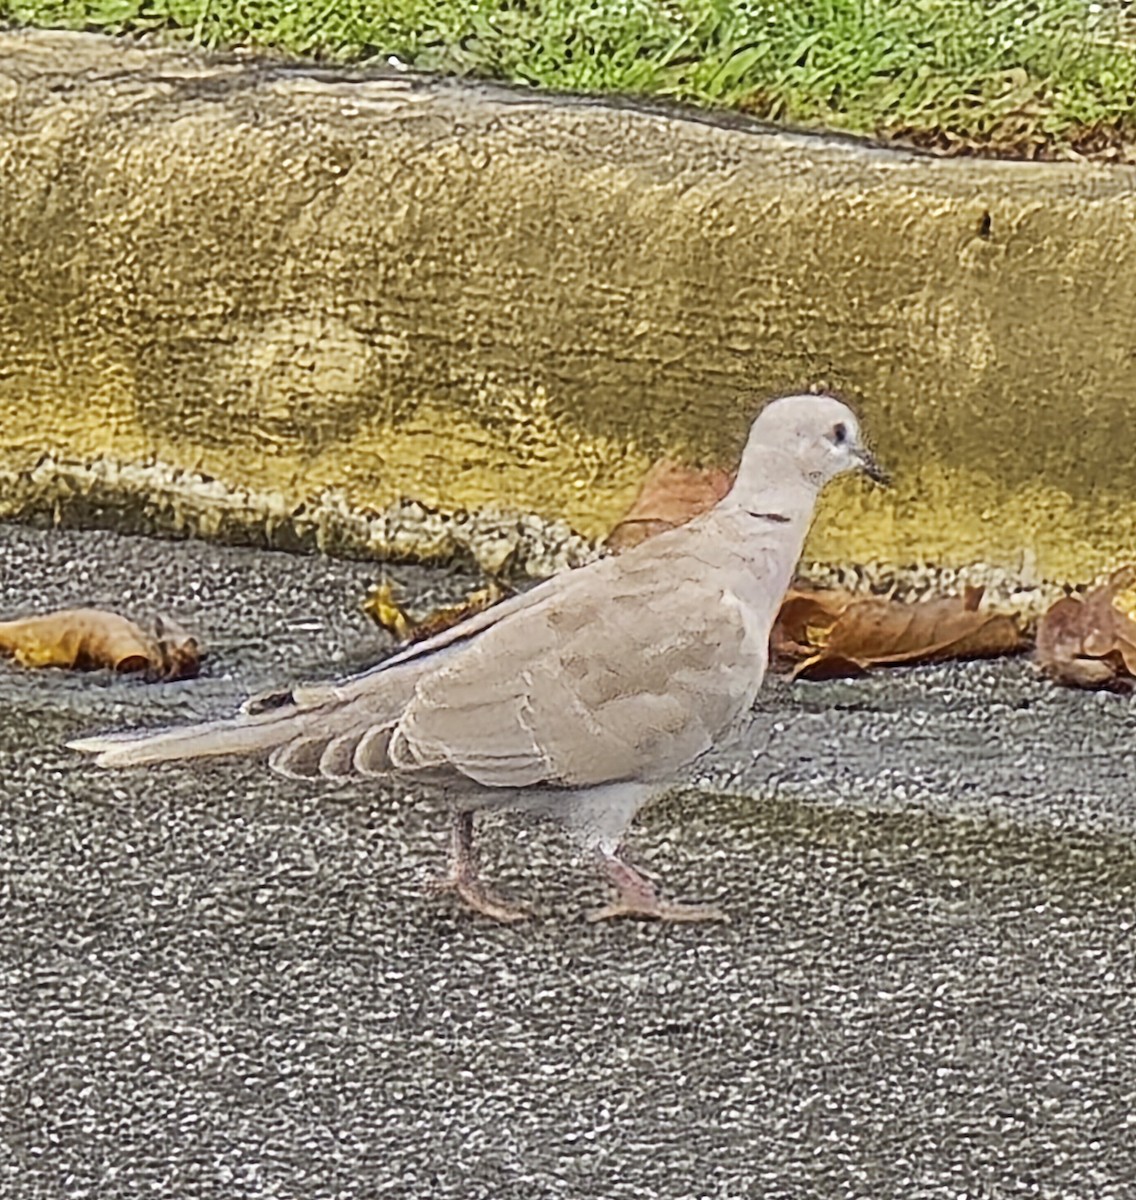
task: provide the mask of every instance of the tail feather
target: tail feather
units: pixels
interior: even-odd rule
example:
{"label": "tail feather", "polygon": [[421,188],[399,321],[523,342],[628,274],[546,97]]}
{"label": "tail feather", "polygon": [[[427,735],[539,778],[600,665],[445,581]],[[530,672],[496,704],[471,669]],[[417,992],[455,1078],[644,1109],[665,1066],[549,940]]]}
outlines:
{"label": "tail feather", "polygon": [[[323,773],[330,778],[345,778],[355,764],[356,746],[367,745],[363,764],[355,768],[363,773],[378,773],[389,733],[413,695],[419,678],[436,667],[454,648],[447,645],[430,655],[420,654],[401,662],[397,655],[390,668],[378,667],[350,679],[328,684],[305,684],[252,697],[235,715],[210,722],[81,738],[68,743],[71,749],[94,755],[97,765],[111,768],[146,765],[168,761],[238,755],[270,754],[269,766],[283,774],[309,777]],[[320,763],[329,742],[334,746]],[[385,737],[371,736],[376,727]]]}
{"label": "tail feather", "polygon": [[242,713],[230,718],[179,727],[128,731],[123,733],[81,738],[68,743],[69,748],[96,756],[95,764],[105,767],[139,766],[168,761],[234,755],[251,755],[269,751],[300,736],[308,714],[294,708],[251,716]]}

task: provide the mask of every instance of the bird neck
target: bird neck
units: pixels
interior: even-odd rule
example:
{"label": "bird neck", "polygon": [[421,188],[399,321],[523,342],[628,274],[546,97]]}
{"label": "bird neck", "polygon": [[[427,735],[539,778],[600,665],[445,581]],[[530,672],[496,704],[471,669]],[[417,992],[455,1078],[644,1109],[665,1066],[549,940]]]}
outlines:
{"label": "bird neck", "polygon": [[736,510],[741,514],[762,517],[774,525],[808,526],[811,521],[819,489],[800,469],[795,460],[789,454],[764,447],[750,447],[746,452],[731,490],[719,504],[723,510]]}

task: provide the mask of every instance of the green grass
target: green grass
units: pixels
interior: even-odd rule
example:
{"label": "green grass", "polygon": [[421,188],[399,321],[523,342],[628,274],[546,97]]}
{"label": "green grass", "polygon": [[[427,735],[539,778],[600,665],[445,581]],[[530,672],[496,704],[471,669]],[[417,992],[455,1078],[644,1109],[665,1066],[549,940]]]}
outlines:
{"label": "green grass", "polygon": [[23,23],[124,32],[162,29],[213,47],[243,43],[345,61],[393,55],[419,68],[500,79],[562,90],[662,95],[700,104],[739,108],[770,119],[864,133],[902,136],[946,150],[987,150],[1032,155],[1073,151],[1115,154],[1136,143],[1136,18],[1117,0],[1095,5],[1084,0],[722,0],[0,0],[0,14]]}

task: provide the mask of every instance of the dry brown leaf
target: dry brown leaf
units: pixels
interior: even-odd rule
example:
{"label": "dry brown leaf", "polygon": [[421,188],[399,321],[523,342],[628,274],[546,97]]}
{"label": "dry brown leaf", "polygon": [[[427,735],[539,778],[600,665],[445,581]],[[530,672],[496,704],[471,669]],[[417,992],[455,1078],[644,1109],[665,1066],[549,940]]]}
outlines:
{"label": "dry brown leaf", "polygon": [[201,651],[198,642],[167,617],[155,621],[156,635],[150,635],[133,622],[115,613],[91,608],[75,608],[0,623],[0,654],[10,656],[20,665],[30,668],[55,667],[79,670],[111,669],[120,672],[144,672],[153,679],[182,679],[196,676],[200,668]]}
{"label": "dry brown leaf", "polygon": [[791,591],[784,602],[771,637],[771,654],[774,664],[783,668],[787,662],[796,662],[793,678],[822,679],[861,674],[870,666],[925,663],[945,660],[1000,656],[1020,652],[1028,643],[1015,616],[978,611],[983,589],[971,588],[961,597],[946,597],[906,604],[885,597],[856,597],[841,591]]}
{"label": "dry brown leaf", "polygon": [[399,643],[406,644],[424,640],[497,603],[507,595],[506,588],[492,579],[486,586],[472,593],[459,604],[440,607],[419,619],[412,618],[396,600],[390,582],[383,582],[375,586],[363,602],[363,610],[384,629],[391,633]]}
{"label": "dry brown leaf", "polygon": [[1129,689],[1136,674],[1136,623],[1122,605],[1124,592],[1136,583],[1136,567],[1128,566],[1115,571],[1106,583],[1080,597],[1066,597],[1053,604],[1039,622],[1036,641],[1037,660],[1044,673],[1064,686],[1088,688]]}
{"label": "dry brown leaf", "polygon": [[362,603],[363,611],[400,643],[408,642],[414,626],[412,621],[394,599],[393,587],[389,582],[384,581],[374,586]]}
{"label": "dry brown leaf", "polygon": [[776,671],[789,670],[794,664],[815,654],[817,647],[825,641],[838,618],[857,598],[853,593],[838,589],[792,589],[786,594],[771,632],[770,643],[770,665]]}
{"label": "dry brown leaf", "polygon": [[718,468],[696,468],[663,459],[653,464],[645,476],[639,491],[629,510],[613,529],[605,541],[606,547],[617,551],[627,549],[659,533],[679,526],[708,510],[727,493],[733,482],[734,473]]}
{"label": "dry brown leaf", "polygon": [[159,615],[154,620],[155,642],[159,657],[150,672],[152,676],[168,681],[196,678],[200,671],[201,660],[204,655],[203,647],[199,639],[189,633],[171,617]]}

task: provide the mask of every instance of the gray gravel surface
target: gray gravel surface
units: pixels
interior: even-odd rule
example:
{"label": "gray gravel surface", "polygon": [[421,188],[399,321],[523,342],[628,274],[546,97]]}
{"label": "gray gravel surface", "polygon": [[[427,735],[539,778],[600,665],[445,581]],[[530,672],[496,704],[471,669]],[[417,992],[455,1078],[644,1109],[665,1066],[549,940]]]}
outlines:
{"label": "gray gravel surface", "polygon": [[[580,918],[602,889],[552,829],[492,824],[485,853],[502,891],[537,903],[536,920],[510,929],[492,927],[427,894],[424,884],[443,859],[444,821],[437,801],[371,785],[314,791],[241,762],[102,774],[61,748],[80,731],[217,712],[270,683],[356,668],[387,648],[357,608],[376,570],[366,565],[123,538],[0,527],[0,613],[79,603],[110,604],[138,617],[168,611],[205,636],[214,650],[202,680],[165,685],[0,666],[0,1101],[0,1197],[904,1197],[1131,1197],[1136,1195],[1136,990],[1132,702],[1056,691],[1022,662],[896,672],[857,682],[770,687],[745,733],[696,769],[696,785],[644,815],[633,848],[677,896],[723,902],[735,919],[729,927],[590,926]],[[466,589],[469,579],[401,568],[391,573],[423,603]]]}

